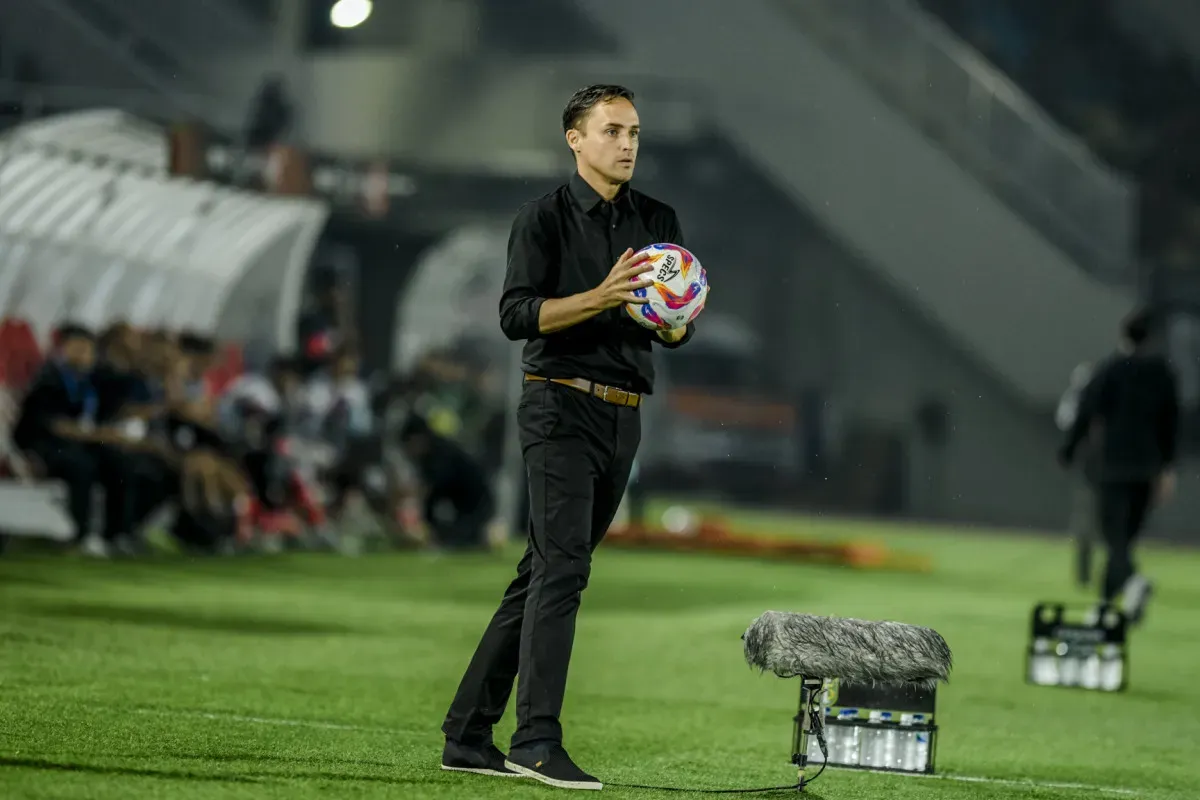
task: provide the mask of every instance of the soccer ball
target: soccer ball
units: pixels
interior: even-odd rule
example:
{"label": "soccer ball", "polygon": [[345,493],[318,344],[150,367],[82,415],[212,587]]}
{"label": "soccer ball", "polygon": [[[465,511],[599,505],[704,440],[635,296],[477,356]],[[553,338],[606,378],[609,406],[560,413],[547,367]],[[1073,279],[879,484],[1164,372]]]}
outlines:
{"label": "soccer ball", "polygon": [[699,260],[687,249],[673,244],[661,243],[647,246],[636,254],[634,260],[646,255],[653,270],[631,280],[650,277],[655,281],[652,285],[634,290],[638,303],[627,303],[625,307],[632,318],[644,327],[655,330],[669,330],[682,327],[696,318],[704,308],[708,292],[707,275]]}

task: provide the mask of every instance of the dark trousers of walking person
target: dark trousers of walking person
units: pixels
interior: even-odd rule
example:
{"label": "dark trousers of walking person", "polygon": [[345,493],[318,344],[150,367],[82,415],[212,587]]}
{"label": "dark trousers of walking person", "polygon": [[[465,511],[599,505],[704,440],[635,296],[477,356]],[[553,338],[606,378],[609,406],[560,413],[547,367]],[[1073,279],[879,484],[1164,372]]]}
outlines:
{"label": "dark trousers of walking person", "polygon": [[515,576],[489,624],[464,675],[441,730],[450,739],[467,745],[490,741],[492,728],[501,719],[518,675],[517,727],[512,740],[513,749],[562,742],[561,714],[581,594],[589,582],[592,555],[610,525],[623,495],[640,439],[639,409],[611,404],[576,389],[543,381],[526,382],[517,413],[520,441],[526,465],[530,499],[529,540]]}
{"label": "dark trousers of walking person", "polygon": [[1106,602],[1113,602],[1120,594],[1127,581],[1136,573],[1132,557],[1133,546],[1140,533],[1148,512],[1153,494],[1153,484],[1147,481],[1103,482],[1097,488],[1099,521],[1103,537],[1108,550],[1108,560],[1103,589],[1103,597]]}

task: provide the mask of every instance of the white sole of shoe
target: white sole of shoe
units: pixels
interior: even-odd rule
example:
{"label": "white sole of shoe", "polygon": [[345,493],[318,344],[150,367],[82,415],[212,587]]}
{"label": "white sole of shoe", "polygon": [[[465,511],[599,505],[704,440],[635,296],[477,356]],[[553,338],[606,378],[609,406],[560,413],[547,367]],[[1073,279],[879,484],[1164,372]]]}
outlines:
{"label": "white sole of shoe", "polygon": [[550,786],[557,788],[573,790],[602,790],[603,784],[599,782],[585,782],[557,780],[541,774],[535,771],[506,760],[505,767],[523,776],[528,777]]}
{"label": "white sole of shoe", "polygon": [[441,770],[469,773],[496,777],[515,778],[524,777],[520,774],[515,772],[502,772],[486,768],[472,768],[448,766],[443,764]]}

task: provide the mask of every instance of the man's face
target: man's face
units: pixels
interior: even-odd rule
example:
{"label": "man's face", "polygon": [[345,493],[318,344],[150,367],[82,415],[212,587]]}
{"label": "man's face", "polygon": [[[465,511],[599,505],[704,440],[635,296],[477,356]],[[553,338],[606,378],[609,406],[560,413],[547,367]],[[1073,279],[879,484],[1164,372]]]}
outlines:
{"label": "man's face", "polygon": [[64,361],[74,369],[84,373],[92,369],[95,359],[95,348],[92,341],[84,337],[73,337],[62,344],[62,356]]}
{"label": "man's face", "polygon": [[567,140],[580,162],[596,172],[612,184],[624,184],[632,178],[638,150],[640,127],[639,117],[632,103],[622,97],[610,101],[596,104],[580,124],[582,131],[574,129],[567,132]]}

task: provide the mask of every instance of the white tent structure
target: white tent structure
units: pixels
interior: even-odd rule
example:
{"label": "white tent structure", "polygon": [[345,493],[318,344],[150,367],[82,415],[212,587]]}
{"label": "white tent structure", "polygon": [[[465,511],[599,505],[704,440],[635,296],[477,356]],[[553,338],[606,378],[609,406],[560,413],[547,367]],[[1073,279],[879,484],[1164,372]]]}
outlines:
{"label": "white tent structure", "polygon": [[28,320],[40,337],[68,318],[96,328],[121,319],[135,325],[191,329],[229,340],[268,339],[281,349],[292,349],[308,263],[330,211],[326,203],[315,199],[266,196],[168,175],[166,132],[119,111],[91,111],[58,116],[18,126],[0,137],[0,315]]}

